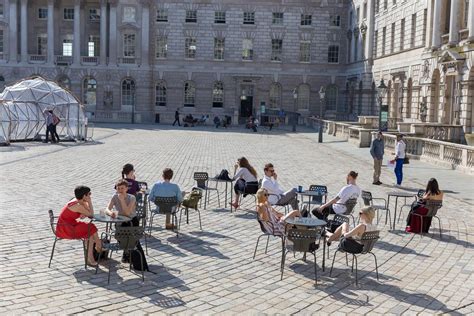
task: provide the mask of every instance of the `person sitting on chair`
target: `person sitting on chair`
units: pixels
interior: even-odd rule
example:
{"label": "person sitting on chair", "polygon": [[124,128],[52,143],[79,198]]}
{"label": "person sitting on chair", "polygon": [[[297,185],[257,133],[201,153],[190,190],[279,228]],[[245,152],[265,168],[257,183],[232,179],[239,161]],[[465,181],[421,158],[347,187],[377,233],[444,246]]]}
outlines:
{"label": "person sitting on chair", "polygon": [[345,203],[350,199],[357,199],[361,193],[361,189],[356,185],[356,181],[358,174],[354,171],[350,171],[346,178],[347,185],[342,188],[337,195],[337,196],[319,207],[314,208],[312,211],[313,215],[320,219],[326,220],[329,214],[341,214],[345,213],[346,209]]}
{"label": "person sitting on chair", "polygon": [[267,190],[269,194],[268,200],[271,205],[275,205],[276,204],[281,205],[285,205],[290,204],[293,210],[298,210],[297,190],[293,188],[285,192],[281,187],[277,181],[277,174],[272,163],[267,163],[264,168],[264,175],[261,187]]}
{"label": "person sitting on chair", "polygon": [[[162,175],[163,181],[159,181],[154,184],[152,188],[149,196],[149,200],[154,202],[157,197],[176,197],[178,202],[177,206],[182,202],[183,198],[183,194],[180,189],[178,185],[170,182],[173,176],[173,170],[169,168],[164,168]],[[166,229],[171,230],[175,228],[170,222],[170,214],[166,214]]]}
{"label": "person sitting on chair", "polygon": [[254,194],[257,192],[258,188],[257,172],[255,170],[249,163],[245,157],[240,157],[237,161],[234,167],[234,176],[231,180],[235,181],[234,190],[235,193],[234,200],[231,204],[236,210],[239,206],[239,198],[241,193],[248,194]]}
{"label": "person sitting on chair", "polygon": [[213,120],[215,127],[216,128],[218,128],[220,126],[221,122],[221,121],[217,115],[216,115]]}
{"label": "person sitting on chair", "polygon": [[262,188],[256,192],[257,200],[257,210],[258,216],[264,223],[264,225],[268,225],[266,229],[277,235],[283,235],[285,231],[285,220],[288,218],[300,217],[301,215],[298,210],[294,210],[290,212],[286,215],[284,215],[275,210],[272,206],[268,201],[269,194],[267,190]]}

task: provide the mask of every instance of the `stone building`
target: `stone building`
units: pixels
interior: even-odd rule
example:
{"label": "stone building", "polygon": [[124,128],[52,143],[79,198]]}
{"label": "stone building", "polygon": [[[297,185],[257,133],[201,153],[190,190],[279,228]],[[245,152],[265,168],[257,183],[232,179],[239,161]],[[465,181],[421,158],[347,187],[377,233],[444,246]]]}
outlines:
{"label": "stone building", "polygon": [[[268,108],[300,112],[302,124],[308,116],[323,113],[326,118],[352,120],[361,115],[377,115],[379,107],[375,90],[382,78],[390,89],[383,102],[388,104],[391,127],[407,128],[420,123],[431,126],[444,125],[462,127],[464,133],[471,133],[473,126],[473,83],[474,0],[261,0],[248,1],[224,0],[0,0],[0,88],[21,78],[38,75],[55,80],[75,93],[85,103],[91,119],[99,121],[134,122],[171,122],[175,109],[198,116],[230,115],[235,123],[259,112],[263,104]],[[325,103],[321,105],[318,92],[323,85],[326,89]]]}

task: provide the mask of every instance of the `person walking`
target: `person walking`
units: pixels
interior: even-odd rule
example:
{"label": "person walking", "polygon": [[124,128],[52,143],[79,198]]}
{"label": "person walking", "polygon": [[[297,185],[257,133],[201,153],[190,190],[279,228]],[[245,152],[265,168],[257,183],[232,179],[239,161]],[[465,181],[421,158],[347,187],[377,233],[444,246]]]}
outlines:
{"label": "person walking", "polygon": [[55,143],[56,142],[54,132],[54,120],[52,112],[54,111],[50,110],[45,110],[44,113],[45,117],[46,131],[46,136],[44,141],[42,142],[47,143],[48,143],[49,139],[49,134],[51,134],[51,143]]}
{"label": "person walking", "polygon": [[379,185],[383,183],[380,181],[381,167],[383,159],[384,151],[384,146],[383,135],[381,131],[379,131],[376,137],[372,142],[370,150],[370,153],[374,160],[374,164],[373,183],[375,185]]}
{"label": "person walking", "polygon": [[399,133],[396,137],[397,141],[395,149],[395,159],[391,161],[395,163],[395,167],[394,172],[396,176],[397,186],[401,186],[403,178],[403,166],[406,155],[406,144],[403,139],[403,135]]}
{"label": "person walking", "polygon": [[53,110],[50,110],[51,114],[53,118],[52,135],[53,136],[56,138],[56,142],[59,142],[59,136],[57,132],[57,126],[60,122],[61,121],[59,117],[55,114],[54,114]]}
{"label": "person walking", "polygon": [[173,125],[174,127],[177,122],[178,126],[182,126],[180,124],[179,118],[180,114],[178,110],[178,108],[175,112],[175,120],[172,125]]}

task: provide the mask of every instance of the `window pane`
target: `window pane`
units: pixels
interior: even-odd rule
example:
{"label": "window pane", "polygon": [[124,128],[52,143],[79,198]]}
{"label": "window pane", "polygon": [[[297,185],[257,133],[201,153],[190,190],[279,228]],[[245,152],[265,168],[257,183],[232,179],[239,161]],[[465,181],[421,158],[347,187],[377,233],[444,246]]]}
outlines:
{"label": "window pane", "polygon": [[97,8],[93,8],[89,9],[89,20],[95,22],[99,22],[100,20],[100,10]]}
{"label": "window pane", "polygon": [[185,85],[185,93],[184,106],[189,107],[193,107],[195,104],[195,86],[193,82],[186,82]]}
{"label": "window pane", "polygon": [[4,32],[1,28],[0,30],[0,59],[3,59],[4,57]]}
{"label": "window pane", "polygon": [[219,24],[225,24],[226,22],[226,12],[224,11],[215,11],[215,16],[214,23]]}
{"label": "window pane", "polygon": [[244,12],[243,24],[255,24],[255,13],[253,12]]}
{"label": "window pane", "polygon": [[340,16],[338,15],[331,15],[330,18],[330,26],[334,26],[339,27],[340,25]]}
{"label": "window pane", "polygon": [[271,60],[274,61],[281,61],[282,59],[282,47],[283,47],[281,39],[272,39],[272,51]]}
{"label": "window pane", "polygon": [[74,18],[74,8],[64,8],[64,20],[73,20]]}
{"label": "window pane", "polygon": [[253,60],[253,40],[251,39],[243,39],[242,44],[242,59],[245,60]]}
{"label": "window pane", "polygon": [[219,81],[217,82],[215,82],[213,89],[213,107],[223,107],[224,95],[223,87],[223,83]]}
{"label": "window pane", "polygon": [[311,43],[307,41],[303,41],[301,42],[300,43],[300,62],[310,62],[311,56]]}
{"label": "window pane", "polygon": [[165,9],[159,9],[161,10],[157,10],[157,14],[156,21],[159,22],[168,22],[168,11]]}
{"label": "window pane", "polygon": [[333,85],[331,85],[326,88],[325,103],[325,109],[328,110],[335,110],[337,109],[336,105],[337,101],[337,87]]}
{"label": "window pane", "polygon": [[167,95],[166,86],[165,82],[158,82],[156,86],[156,94],[155,105],[158,106],[166,106],[167,100]]}
{"label": "window pane", "polygon": [[134,80],[128,79],[124,79],[122,83],[122,105],[133,106],[134,104],[135,84]]}
{"label": "window pane", "polygon": [[307,26],[312,24],[312,15],[305,14],[301,14],[301,25],[303,26]]}
{"label": "window pane", "polygon": [[328,49],[328,63],[338,63],[338,60],[339,46],[335,45],[330,45]]}
{"label": "window pane", "polygon": [[70,39],[64,39],[63,42],[63,56],[72,56],[72,40]]}
{"label": "window pane", "polygon": [[281,104],[281,85],[277,83],[273,83],[270,88],[269,105],[270,108],[279,108]]}
{"label": "window pane", "polygon": [[225,39],[215,38],[214,39],[214,59],[219,60],[224,60],[224,59]]}
{"label": "window pane", "polygon": [[196,56],[196,52],[197,48],[196,43],[196,38],[191,38],[191,37],[185,39],[185,58],[192,59],[194,59]]}
{"label": "window pane", "polygon": [[124,34],[123,39],[123,56],[126,57],[135,57],[135,34]]}
{"label": "window pane", "polygon": [[282,25],[283,23],[284,14],[281,12],[274,12],[272,15],[272,24],[277,24]]}
{"label": "window pane", "polygon": [[40,55],[47,55],[47,35],[45,34],[40,34],[37,39],[37,54]]}
{"label": "window pane", "polygon": [[166,58],[167,56],[167,37],[165,36],[159,36],[158,38],[157,36],[156,47],[156,58]]}
{"label": "window pane", "polygon": [[197,21],[197,11],[195,10],[186,10],[186,15],[185,22],[188,23],[196,23]]}
{"label": "window pane", "polygon": [[47,19],[48,15],[48,11],[47,8],[39,8],[38,11],[38,19]]}
{"label": "window pane", "polygon": [[298,96],[297,101],[298,105],[298,109],[309,109],[309,100],[310,90],[308,85],[304,84],[302,85],[300,85],[298,89]]}

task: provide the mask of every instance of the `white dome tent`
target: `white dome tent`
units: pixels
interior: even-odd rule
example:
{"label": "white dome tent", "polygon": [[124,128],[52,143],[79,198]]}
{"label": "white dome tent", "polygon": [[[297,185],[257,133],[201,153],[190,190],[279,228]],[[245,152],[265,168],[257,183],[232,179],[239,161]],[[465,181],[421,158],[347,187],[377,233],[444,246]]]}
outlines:
{"label": "white dome tent", "polygon": [[12,141],[38,139],[42,135],[46,132],[44,110],[52,110],[62,120],[57,126],[57,131],[61,139],[76,140],[85,139],[86,127],[86,119],[83,106],[70,92],[64,89],[54,82],[40,77],[35,77],[22,80],[12,85],[5,87],[4,91],[0,94],[0,144],[8,144]]}

